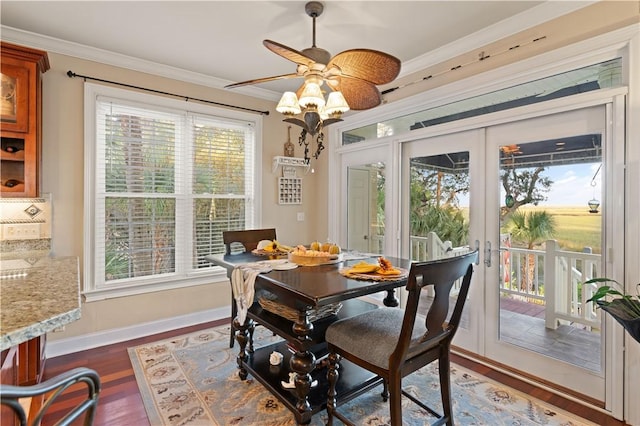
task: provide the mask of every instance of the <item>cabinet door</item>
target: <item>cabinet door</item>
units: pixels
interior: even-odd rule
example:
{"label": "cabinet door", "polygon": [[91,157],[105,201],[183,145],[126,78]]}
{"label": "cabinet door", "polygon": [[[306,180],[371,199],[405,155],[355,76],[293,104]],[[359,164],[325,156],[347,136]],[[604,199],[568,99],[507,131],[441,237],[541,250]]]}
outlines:
{"label": "cabinet door", "polygon": [[18,350],[18,358],[17,381],[17,385],[32,385],[40,382],[42,372],[44,365],[44,337],[37,337],[19,345]]}
{"label": "cabinet door", "polygon": [[17,197],[37,197],[39,193],[38,176],[41,127],[41,73],[47,70],[49,66],[46,52],[21,47],[1,42],[2,54],[0,72],[1,85],[0,112],[1,143],[0,150],[0,192],[2,196]]}
{"label": "cabinet door", "polygon": [[17,61],[10,58],[3,58],[0,67],[0,80],[1,78],[0,120],[3,131],[28,132],[29,128],[29,117],[30,67],[21,64]]}

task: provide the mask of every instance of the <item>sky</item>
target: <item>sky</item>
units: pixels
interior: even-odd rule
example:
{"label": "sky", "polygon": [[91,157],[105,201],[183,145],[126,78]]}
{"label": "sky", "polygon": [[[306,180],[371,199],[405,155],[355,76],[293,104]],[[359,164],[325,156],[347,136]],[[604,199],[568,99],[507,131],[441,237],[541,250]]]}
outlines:
{"label": "sky", "polygon": [[[558,206],[586,206],[589,200],[593,199],[594,197],[602,203],[601,182],[601,178],[603,170],[598,171],[599,163],[592,164],[578,164],[548,167],[543,174],[552,179],[554,183],[551,187],[551,191],[547,193],[548,199],[541,205]],[[593,180],[595,186],[591,186]]]}

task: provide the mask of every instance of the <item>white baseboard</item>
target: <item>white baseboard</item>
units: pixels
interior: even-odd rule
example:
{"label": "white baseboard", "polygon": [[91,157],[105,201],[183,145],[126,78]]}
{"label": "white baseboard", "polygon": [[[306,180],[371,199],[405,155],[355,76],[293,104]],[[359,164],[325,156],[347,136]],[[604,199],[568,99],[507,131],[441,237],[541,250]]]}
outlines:
{"label": "white baseboard", "polygon": [[53,341],[48,341],[46,345],[45,352],[47,358],[51,358],[71,353],[78,352],[98,347],[121,342],[163,332],[221,319],[229,316],[229,306],[225,307],[207,310],[179,316],[135,325],[116,329],[112,329]]}

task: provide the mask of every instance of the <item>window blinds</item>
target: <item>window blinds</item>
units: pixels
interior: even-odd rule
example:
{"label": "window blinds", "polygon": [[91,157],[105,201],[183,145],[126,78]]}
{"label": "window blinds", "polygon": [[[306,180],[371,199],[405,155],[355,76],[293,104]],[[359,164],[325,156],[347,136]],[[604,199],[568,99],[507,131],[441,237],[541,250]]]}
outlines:
{"label": "window blinds", "polygon": [[95,275],[97,287],[125,285],[131,281],[158,277],[185,276],[197,269],[211,266],[203,256],[223,251],[222,230],[241,229],[253,220],[254,147],[255,143],[254,125],[250,123],[131,102],[126,100],[98,97],[96,102],[95,233]]}

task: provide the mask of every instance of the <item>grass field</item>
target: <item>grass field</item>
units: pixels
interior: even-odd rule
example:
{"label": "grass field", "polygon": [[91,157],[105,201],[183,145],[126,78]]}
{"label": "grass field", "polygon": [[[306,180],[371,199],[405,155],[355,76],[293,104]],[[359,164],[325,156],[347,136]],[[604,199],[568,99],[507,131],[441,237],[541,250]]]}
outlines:
{"label": "grass field", "polygon": [[521,207],[524,211],[531,210],[545,210],[554,216],[556,223],[556,233],[554,237],[558,242],[563,250],[574,251],[582,251],[584,247],[591,247],[594,253],[601,254],[601,236],[602,238],[601,225],[602,217],[600,213],[595,214],[589,213],[587,206],[528,206],[526,207]]}

